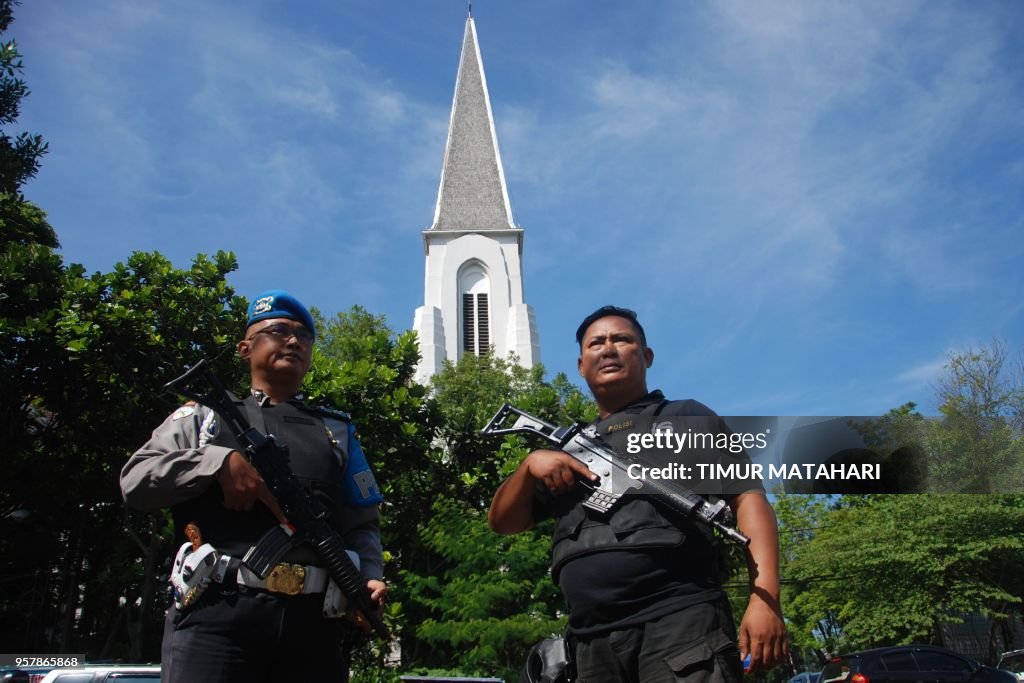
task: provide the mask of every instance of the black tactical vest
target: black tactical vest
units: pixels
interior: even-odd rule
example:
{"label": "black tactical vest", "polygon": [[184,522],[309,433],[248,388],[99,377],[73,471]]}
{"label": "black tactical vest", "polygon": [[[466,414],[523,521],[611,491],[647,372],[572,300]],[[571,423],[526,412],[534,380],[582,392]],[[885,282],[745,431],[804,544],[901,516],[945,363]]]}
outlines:
{"label": "black tactical vest", "polygon": [[[695,559],[706,565],[714,544],[713,536],[684,520],[671,521],[654,505],[640,495],[625,495],[611,514],[603,515],[583,507],[582,502],[585,492],[581,488],[571,509],[557,518],[552,540],[552,579],[558,584],[561,569],[568,561],[593,553],[608,550],[636,550],[679,547],[686,544],[688,554],[692,549]],[[657,415],[668,405],[667,401],[655,402],[640,410],[621,412],[609,416],[596,424],[597,433],[604,443],[618,452],[626,452],[627,438],[633,430],[624,425],[637,415]],[[621,427],[608,433],[607,428],[612,425]]]}
{"label": "black tactical vest", "polygon": [[[286,448],[290,470],[313,497],[319,497],[329,509],[336,512],[331,525],[340,530],[344,529],[344,508],[341,479],[347,459],[348,433],[332,434],[316,410],[297,400],[260,407],[252,396],[235,401],[253,427],[263,433],[273,435],[278,445]],[[231,511],[224,507],[221,488],[215,481],[200,495],[171,508],[179,539],[185,525],[191,522],[199,527],[203,540],[221,551],[234,556],[241,556],[269,529],[278,522],[262,503],[257,503],[250,512]],[[218,428],[211,444],[245,452],[223,421],[218,415]],[[300,546],[286,557],[289,561],[313,564],[317,558],[311,549]]]}

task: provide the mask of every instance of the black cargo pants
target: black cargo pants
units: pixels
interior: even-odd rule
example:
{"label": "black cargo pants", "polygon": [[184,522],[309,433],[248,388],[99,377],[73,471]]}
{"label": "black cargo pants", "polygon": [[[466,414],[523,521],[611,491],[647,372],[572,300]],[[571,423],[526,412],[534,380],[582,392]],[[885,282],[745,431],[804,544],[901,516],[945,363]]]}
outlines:
{"label": "black cargo pants", "polygon": [[577,683],[675,683],[682,680],[688,683],[740,683],[743,673],[736,640],[736,631],[728,601],[723,600],[697,604],[634,628],[611,632],[601,636],[576,642]]}
{"label": "black cargo pants", "polygon": [[179,614],[172,605],[166,620],[162,649],[161,678],[162,683],[252,683],[286,681],[324,681],[339,682],[348,680],[348,648],[342,643],[342,620],[323,618],[322,613],[324,594],[283,596],[244,587],[228,591],[215,584],[191,607]]}

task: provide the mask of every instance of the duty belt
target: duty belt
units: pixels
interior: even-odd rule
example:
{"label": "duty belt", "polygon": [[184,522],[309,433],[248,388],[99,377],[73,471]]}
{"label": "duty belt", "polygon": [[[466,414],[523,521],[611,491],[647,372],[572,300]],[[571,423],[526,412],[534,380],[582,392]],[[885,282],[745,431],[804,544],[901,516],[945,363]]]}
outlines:
{"label": "duty belt", "polygon": [[238,584],[252,588],[263,589],[273,593],[292,595],[322,593],[326,591],[330,576],[327,569],[321,567],[307,566],[289,563],[280,563],[271,568],[265,579],[261,579],[255,574],[243,566],[238,566],[237,579]]}
{"label": "duty belt", "polygon": [[262,590],[278,594],[291,595],[322,593],[326,591],[330,578],[327,568],[289,563],[280,563],[273,566],[264,579],[260,579],[257,575],[242,565],[240,560],[226,555],[221,555],[218,560],[218,565],[215,575],[220,582],[230,578],[230,569],[236,569],[236,580],[239,585]]}
{"label": "duty belt", "polygon": [[[325,616],[333,617],[344,612],[344,599],[336,584],[331,581],[329,573],[325,568],[287,563],[280,563],[273,566],[264,578],[260,578],[244,566],[241,560],[219,552],[211,544],[203,544],[196,548],[195,541],[191,540],[179,547],[170,576],[176,609],[183,610],[195,603],[212,583],[235,584],[283,595],[293,595],[325,593]],[[353,563],[359,559],[353,552],[347,551],[354,557]]]}

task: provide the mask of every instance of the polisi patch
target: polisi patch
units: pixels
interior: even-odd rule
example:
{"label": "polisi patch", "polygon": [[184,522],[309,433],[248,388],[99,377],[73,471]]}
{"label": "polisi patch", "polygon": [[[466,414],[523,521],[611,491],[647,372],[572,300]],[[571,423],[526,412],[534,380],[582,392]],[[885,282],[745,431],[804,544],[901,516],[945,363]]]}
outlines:
{"label": "polisi patch", "polygon": [[613,433],[613,432],[632,427],[634,423],[633,420],[626,420],[626,421],[608,426],[605,433]]}

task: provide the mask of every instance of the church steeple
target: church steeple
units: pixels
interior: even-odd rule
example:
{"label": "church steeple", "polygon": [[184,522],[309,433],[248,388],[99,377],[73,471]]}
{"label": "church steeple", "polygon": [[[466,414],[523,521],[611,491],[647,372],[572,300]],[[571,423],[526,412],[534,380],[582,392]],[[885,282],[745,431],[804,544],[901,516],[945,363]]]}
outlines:
{"label": "church steeple", "polygon": [[430,230],[506,230],[515,228],[503,172],[488,91],[478,44],[474,20],[471,13],[466,22],[443,166],[433,222]]}
{"label": "church steeple", "polygon": [[418,334],[422,359],[417,369],[417,381],[424,382],[442,369],[445,359],[456,363],[463,354],[485,355],[491,353],[504,357],[513,352],[521,365],[528,367],[540,361],[540,349],[533,309],[524,302],[521,259],[524,232],[513,220],[482,61],[470,2],[464,36],[437,199],[432,224],[422,233],[426,257],[424,305],[416,309],[413,328]]}

